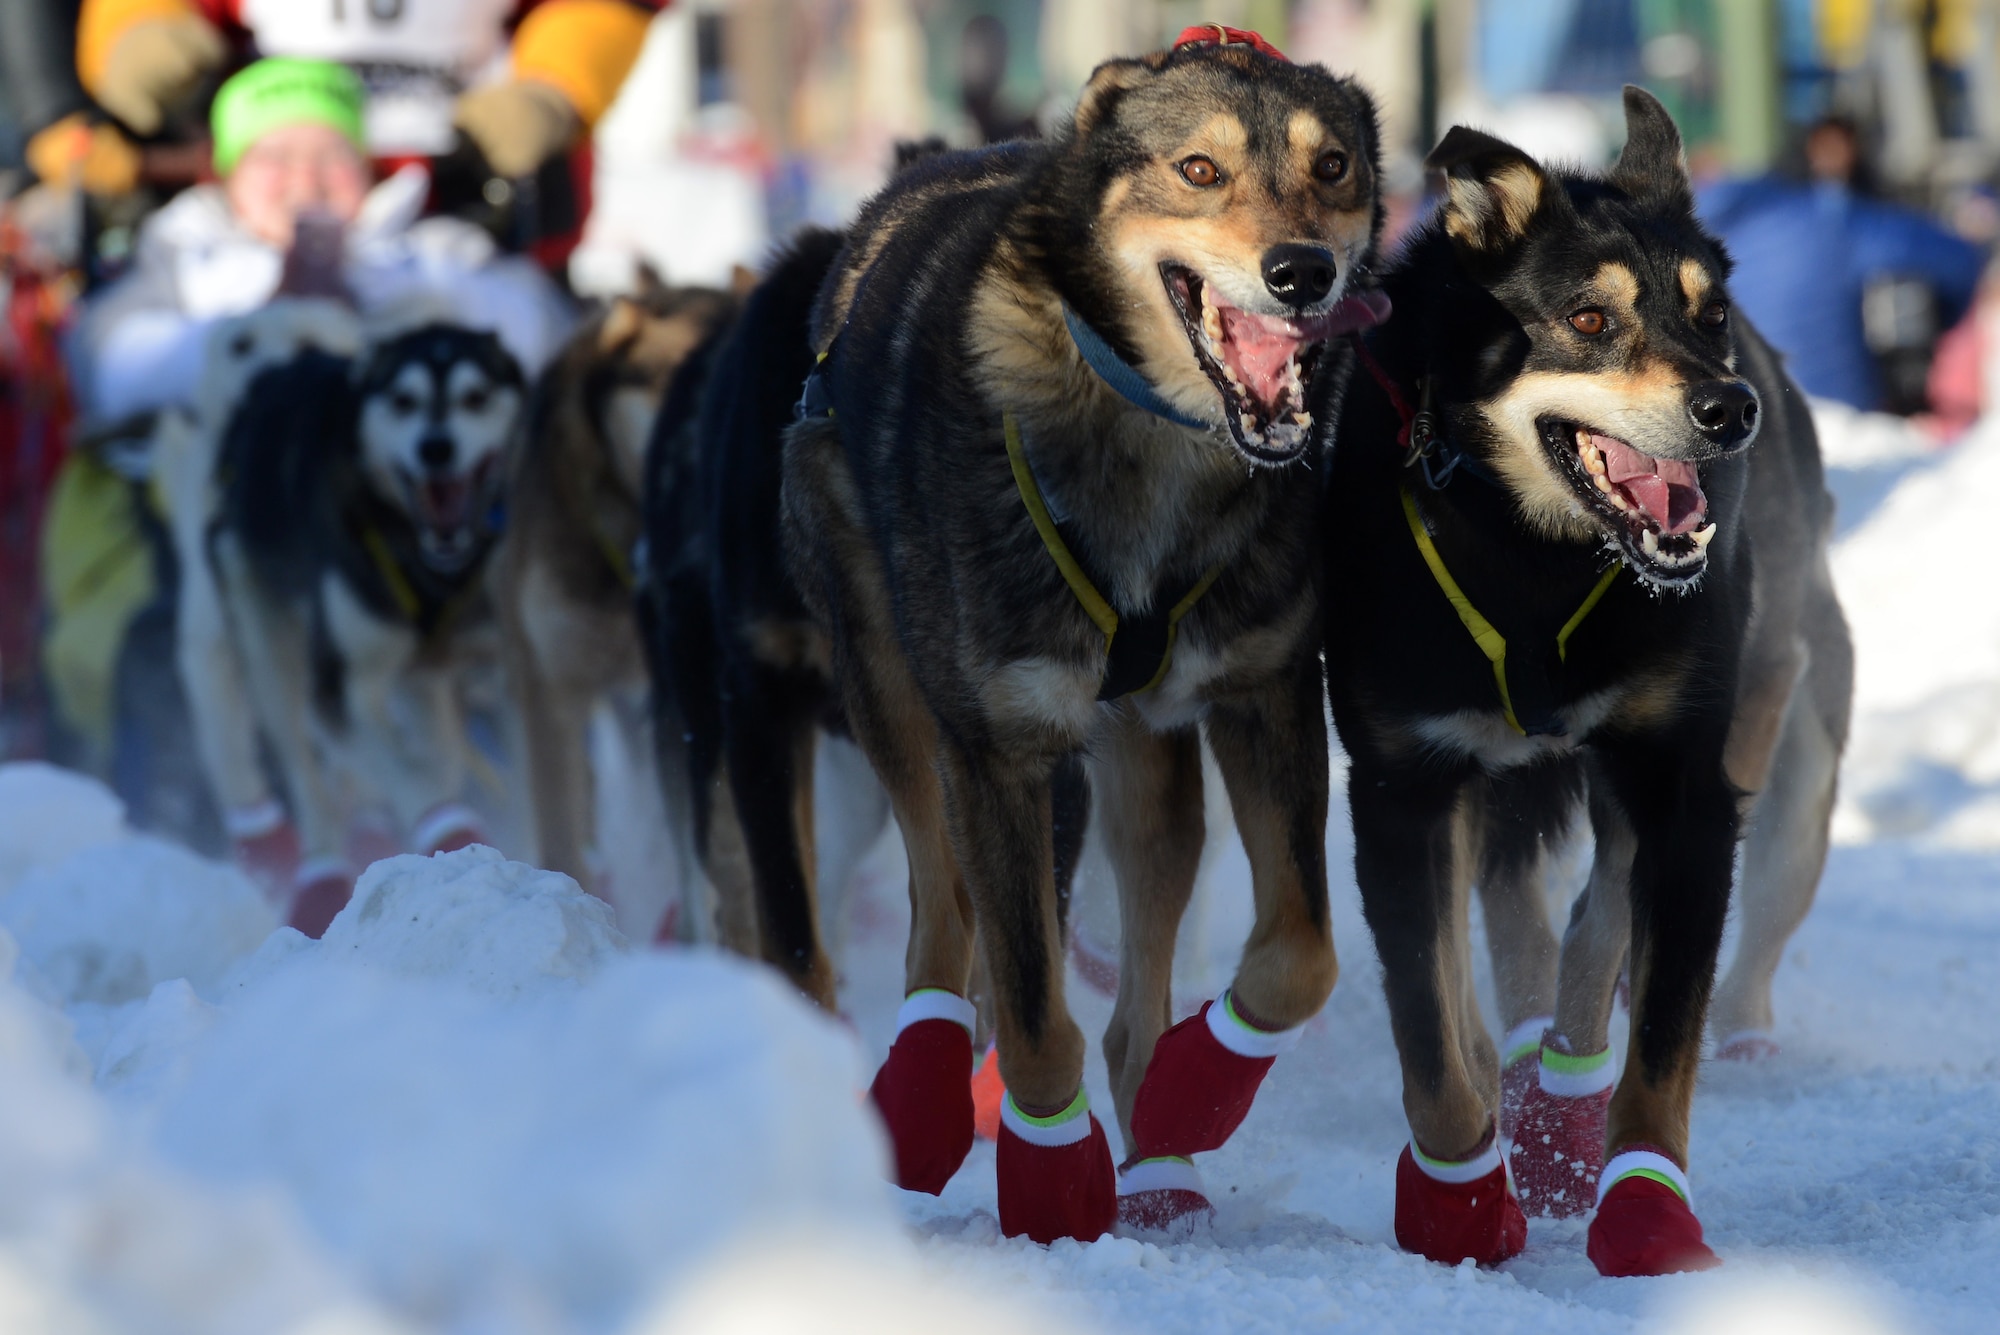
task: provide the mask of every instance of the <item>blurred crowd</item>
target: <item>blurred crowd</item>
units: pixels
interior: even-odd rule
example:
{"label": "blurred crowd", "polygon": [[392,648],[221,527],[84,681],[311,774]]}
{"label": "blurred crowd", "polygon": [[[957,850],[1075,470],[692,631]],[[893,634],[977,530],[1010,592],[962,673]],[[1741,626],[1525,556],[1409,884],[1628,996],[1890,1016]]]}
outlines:
{"label": "blurred crowd", "polygon": [[149,489],[146,449],[157,414],[188,403],[201,382],[209,329],[282,293],[330,296],[366,313],[427,299],[500,336],[530,375],[545,364],[589,303],[652,280],[723,285],[801,221],[839,222],[884,178],[896,141],[933,134],[964,145],[1034,134],[1060,116],[1099,59],[1156,48],[1183,25],[1210,20],[1259,30],[1293,56],[1361,76],[1382,103],[1392,232],[1421,220],[1427,203],[1422,154],[1452,122],[1481,123],[1544,155],[1600,166],[1615,145],[1620,85],[1640,81],[1662,95],[1685,128],[1704,215],[1735,255],[1734,293],[1811,395],[1913,419],[1945,446],[2000,390],[2000,72],[2000,0],[671,0],[0,0],[0,688],[0,756],[52,755],[135,788],[146,781],[121,732],[163,686],[132,666],[159,657],[174,584]]}

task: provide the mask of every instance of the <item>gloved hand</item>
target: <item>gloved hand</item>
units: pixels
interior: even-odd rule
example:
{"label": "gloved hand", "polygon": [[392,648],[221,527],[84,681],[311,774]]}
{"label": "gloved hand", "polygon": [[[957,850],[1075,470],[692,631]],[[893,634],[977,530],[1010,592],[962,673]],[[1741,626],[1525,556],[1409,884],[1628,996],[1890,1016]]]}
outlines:
{"label": "gloved hand", "polygon": [[468,91],[458,99],[453,120],[479,148],[496,174],[511,178],[530,176],[552,157],[569,147],[582,128],[582,121],[566,96],[551,85],[529,79],[512,79]]}
{"label": "gloved hand", "polygon": [[112,196],[128,192],[136,186],[140,163],[140,151],[111,124],[92,125],[85,113],[76,112],[32,135],[25,149],[26,162],[43,183],[57,187],[76,185],[91,195]]}
{"label": "gloved hand", "polygon": [[224,39],[214,26],[194,14],[177,14],[136,21],[119,34],[106,53],[102,71],[91,90],[99,103],[137,133],[151,134],[159,130],[167,110],[189,95],[206,75],[222,66],[228,52]]}

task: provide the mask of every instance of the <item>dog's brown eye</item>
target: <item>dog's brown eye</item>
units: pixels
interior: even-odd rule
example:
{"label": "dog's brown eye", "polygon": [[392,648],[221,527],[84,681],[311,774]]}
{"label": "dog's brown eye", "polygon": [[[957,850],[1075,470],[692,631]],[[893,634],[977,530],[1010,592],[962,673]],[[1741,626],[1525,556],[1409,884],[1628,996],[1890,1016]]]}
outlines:
{"label": "dog's brown eye", "polygon": [[1580,333],[1588,337],[1594,337],[1603,333],[1607,327],[1607,319],[1602,311],[1594,309],[1585,309],[1576,312],[1568,317],[1569,323]]}
{"label": "dog's brown eye", "polygon": [[476,414],[484,410],[489,401],[489,392],[483,388],[469,390],[461,397],[461,406],[465,411]]}
{"label": "dog's brown eye", "polygon": [[1722,329],[1728,322],[1728,305],[1721,301],[1712,301],[1703,308],[1698,317],[1701,324],[1711,329]]}
{"label": "dog's brown eye", "polygon": [[404,391],[399,391],[392,394],[389,399],[389,405],[392,412],[399,416],[409,416],[418,411],[420,405],[414,395]]}
{"label": "dog's brown eye", "polygon": [[1344,153],[1330,151],[1321,155],[1315,164],[1314,173],[1319,180],[1329,183],[1336,183],[1344,179],[1348,173],[1349,159]]}
{"label": "dog's brown eye", "polygon": [[1179,166],[1180,173],[1189,184],[1199,188],[1207,188],[1217,184],[1220,178],[1219,168],[1212,160],[1204,156],[1193,156],[1183,161]]}

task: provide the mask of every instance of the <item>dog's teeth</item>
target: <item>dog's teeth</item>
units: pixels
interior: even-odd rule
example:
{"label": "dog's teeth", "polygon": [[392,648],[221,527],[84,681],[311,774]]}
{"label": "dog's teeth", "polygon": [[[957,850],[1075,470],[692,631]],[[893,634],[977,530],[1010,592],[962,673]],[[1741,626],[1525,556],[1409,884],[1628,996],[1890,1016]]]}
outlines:
{"label": "dog's teeth", "polygon": [[1219,310],[1215,305],[1204,303],[1202,313],[1201,326],[1205,334],[1213,343],[1220,344],[1224,337],[1223,321]]}
{"label": "dog's teeth", "polygon": [[1579,451],[1591,450],[1590,433],[1579,427],[1575,432],[1575,441]]}
{"label": "dog's teeth", "polygon": [[1608,496],[1617,499],[1612,486],[1603,470],[1599,469],[1592,473],[1593,481],[1598,490]]}
{"label": "dog's teeth", "polygon": [[1302,429],[1309,429],[1313,423],[1313,416],[1308,412],[1302,410],[1292,413],[1293,422]]}
{"label": "dog's teeth", "polygon": [[1695,530],[1689,535],[1698,549],[1705,549],[1717,534],[1717,524],[1709,523]]}
{"label": "dog's teeth", "polygon": [[1645,554],[1650,557],[1657,557],[1660,552],[1658,538],[1649,527],[1641,532],[1641,546]]}

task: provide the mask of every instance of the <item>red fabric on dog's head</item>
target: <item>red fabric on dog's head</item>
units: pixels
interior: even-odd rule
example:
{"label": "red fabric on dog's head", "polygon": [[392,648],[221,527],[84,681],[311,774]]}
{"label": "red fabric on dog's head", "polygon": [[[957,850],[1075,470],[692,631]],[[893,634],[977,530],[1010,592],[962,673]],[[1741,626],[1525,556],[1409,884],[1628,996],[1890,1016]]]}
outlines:
{"label": "red fabric on dog's head", "polygon": [[1246,43],[1265,55],[1290,63],[1288,58],[1257,32],[1214,24],[1189,26],[1181,32],[1172,45],[1172,49],[1177,51],[1200,46],[1223,46]]}

